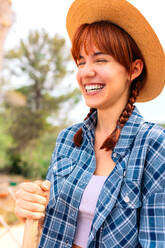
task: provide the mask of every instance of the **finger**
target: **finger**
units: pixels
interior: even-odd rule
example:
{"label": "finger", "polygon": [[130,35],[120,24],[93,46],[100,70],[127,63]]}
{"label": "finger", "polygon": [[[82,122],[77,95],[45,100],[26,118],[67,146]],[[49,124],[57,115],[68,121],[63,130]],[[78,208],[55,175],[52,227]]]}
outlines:
{"label": "finger", "polygon": [[32,212],[28,210],[17,207],[15,210],[15,213],[17,217],[23,220],[28,218],[29,219],[34,219],[38,220],[44,217],[45,215],[44,213],[36,212]]}
{"label": "finger", "polygon": [[31,211],[32,212],[39,212],[43,213],[45,211],[45,207],[47,206],[39,204],[32,202],[21,200],[16,200],[16,206],[18,206],[20,208]]}
{"label": "finger", "polygon": [[47,204],[48,204],[50,192],[50,188],[51,184],[50,181],[46,180],[45,181],[41,181],[37,180],[39,181],[35,181],[40,187],[42,189],[43,193],[43,195],[46,199]]}
{"label": "finger", "polygon": [[32,193],[27,192],[22,190],[18,190],[16,193],[16,198],[17,200],[22,199],[26,201],[27,201],[31,202],[45,205],[47,202],[47,196],[43,196]]}
{"label": "finger", "polygon": [[40,186],[41,185],[37,185],[39,184],[32,182],[34,183],[28,182],[30,183],[24,183],[20,184],[20,189],[21,189],[30,193],[35,193],[36,194],[43,195],[43,192]]}
{"label": "finger", "polygon": [[39,180],[35,180],[33,183],[37,184],[39,187],[41,185],[43,181]]}

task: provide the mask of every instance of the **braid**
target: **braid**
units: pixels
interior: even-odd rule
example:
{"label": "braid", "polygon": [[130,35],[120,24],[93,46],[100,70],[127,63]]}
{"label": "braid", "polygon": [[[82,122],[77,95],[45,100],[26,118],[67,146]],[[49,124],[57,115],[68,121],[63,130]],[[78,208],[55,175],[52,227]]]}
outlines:
{"label": "braid", "polygon": [[[83,132],[81,127],[75,134],[74,137],[74,144],[78,147],[80,147],[82,143],[83,139]],[[90,116],[95,110],[94,108],[90,108],[90,110],[88,114],[87,115],[84,120],[88,119]]]}
{"label": "braid", "polygon": [[132,86],[130,92],[130,96],[126,105],[121,115],[120,116],[118,122],[117,120],[117,125],[115,129],[106,139],[103,143],[100,149],[105,149],[106,151],[113,150],[115,146],[118,141],[120,134],[121,130],[125,124],[128,120],[132,113],[134,109],[134,104],[139,93],[140,89],[140,84],[139,82],[135,80],[132,84]]}
{"label": "braid", "polygon": [[87,115],[84,120],[87,120],[90,116],[96,109],[94,108],[90,108],[90,110],[88,114]]}
{"label": "braid", "polygon": [[[118,141],[120,134],[121,130],[124,126],[125,124],[128,120],[132,113],[134,109],[134,104],[138,95],[139,95],[140,88],[140,84],[139,82],[135,80],[132,84],[130,91],[130,96],[126,105],[124,109],[117,122],[117,125],[115,129],[106,139],[103,143],[100,149],[105,149],[106,151],[113,150],[115,146]],[[81,127],[75,134],[74,137],[74,144],[78,147],[80,147],[82,143],[83,139],[83,132]],[[84,120],[88,119],[90,116],[95,110],[94,108],[90,108],[90,110],[85,119]]]}

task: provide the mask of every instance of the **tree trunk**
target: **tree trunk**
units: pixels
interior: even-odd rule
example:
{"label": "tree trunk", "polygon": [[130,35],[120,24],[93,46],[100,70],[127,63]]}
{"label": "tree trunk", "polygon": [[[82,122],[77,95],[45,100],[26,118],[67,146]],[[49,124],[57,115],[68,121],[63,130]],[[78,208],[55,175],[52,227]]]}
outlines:
{"label": "tree trunk", "polygon": [[0,70],[2,66],[3,50],[4,43],[8,30],[12,23],[12,15],[11,4],[11,0],[0,0]]}

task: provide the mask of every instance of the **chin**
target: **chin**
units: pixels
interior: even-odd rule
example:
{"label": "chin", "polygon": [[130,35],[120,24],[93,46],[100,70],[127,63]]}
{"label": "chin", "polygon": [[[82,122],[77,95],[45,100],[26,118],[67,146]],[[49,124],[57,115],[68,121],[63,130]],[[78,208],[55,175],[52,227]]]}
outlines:
{"label": "chin", "polygon": [[98,108],[101,107],[99,104],[86,102],[86,105],[90,108],[100,109]]}

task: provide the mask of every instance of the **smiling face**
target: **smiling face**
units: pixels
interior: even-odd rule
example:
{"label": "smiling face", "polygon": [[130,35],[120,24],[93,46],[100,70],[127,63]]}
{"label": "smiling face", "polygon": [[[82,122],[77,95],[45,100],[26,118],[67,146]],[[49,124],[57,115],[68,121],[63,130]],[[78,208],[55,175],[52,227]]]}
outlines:
{"label": "smiling face", "polygon": [[80,52],[80,57],[77,61],[78,70],[77,73],[77,80],[81,91],[84,97],[86,103],[88,107],[100,109],[106,109],[111,107],[120,105],[125,106],[128,100],[129,94],[130,82],[130,78],[129,74],[125,68],[125,67],[120,64],[110,55],[100,51],[94,46],[88,49],[88,53],[82,48]]}
{"label": "smiling face", "polygon": [[77,79],[83,95],[88,106],[94,108],[106,108],[118,104],[126,104],[129,97],[129,90],[131,82],[137,77],[136,81],[141,82],[141,86],[146,76],[145,65],[143,57],[134,40],[121,28],[107,21],[102,21],[89,24],[82,24],[76,31],[72,41],[72,48],[71,50],[73,58],[78,66]]}

